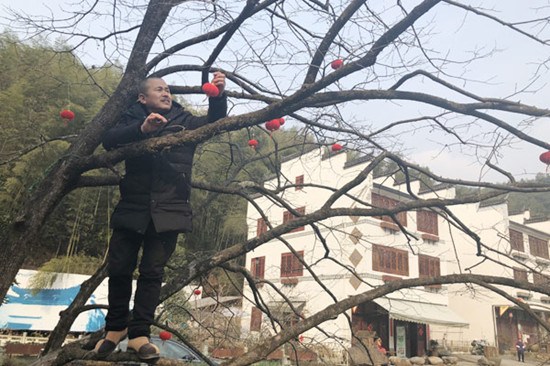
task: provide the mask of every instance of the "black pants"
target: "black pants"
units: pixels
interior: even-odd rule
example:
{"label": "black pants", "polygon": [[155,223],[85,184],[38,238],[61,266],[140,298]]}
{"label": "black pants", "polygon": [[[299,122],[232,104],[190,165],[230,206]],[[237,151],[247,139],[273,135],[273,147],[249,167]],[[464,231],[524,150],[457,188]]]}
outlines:
{"label": "black pants", "polygon": [[523,362],[524,362],[524,351],[518,351],[517,353],[518,357],[518,361]]}
{"label": "black pants", "polygon": [[[178,234],[176,232],[156,233],[152,222],[144,235],[129,230],[115,229],[111,237],[108,255],[108,294],[109,308],[106,318],[106,330],[118,331],[128,328],[129,339],[150,335],[150,326],[154,319],[155,310],[158,305],[165,265],[175,249]],[[134,306],[130,315],[129,304],[132,292],[132,276],[137,264],[139,250],[143,243],[143,251],[139,267],[139,275],[134,300]]]}

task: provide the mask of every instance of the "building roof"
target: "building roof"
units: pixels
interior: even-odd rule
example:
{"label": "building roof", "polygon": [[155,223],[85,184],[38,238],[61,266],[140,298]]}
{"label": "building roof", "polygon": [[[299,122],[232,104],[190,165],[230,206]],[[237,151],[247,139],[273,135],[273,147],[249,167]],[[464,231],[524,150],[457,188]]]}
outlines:
{"label": "building roof", "polygon": [[412,200],[412,197],[408,194],[381,184],[377,183],[373,183],[373,192],[374,190],[377,194],[377,191],[383,191],[390,194],[390,195],[394,197],[398,197],[407,200]]}
{"label": "building roof", "polygon": [[199,309],[214,306],[218,306],[221,304],[226,304],[237,301],[243,299],[238,296],[221,296],[216,298],[210,297],[200,298],[200,299],[189,301],[190,306],[195,309]]}
{"label": "building roof", "polygon": [[534,236],[548,240],[550,239],[550,233],[542,231],[512,220],[510,220],[509,225],[510,228],[519,231],[523,232],[529,235],[530,234]]}
{"label": "building roof", "polygon": [[488,207],[503,204],[507,204],[508,198],[508,194],[504,194],[488,199],[484,200],[479,203],[479,207]]}
{"label": "building roof", "polygon": [[542,216],[530,217],[529,219],[525,219],[524,222],[525,224],[542,222],[549,221],[550,221],[550,217],[549,217],[545,215],[540,215]]}
{"label": "building roof", "polygon": [[468,327],[469,323],[463,319],[457,314],[452,311],[447,305],[421,302],[400,299],[378,298],[373,301],[388,311],[390,317],[397,320],[425,324],[435,324],[453,327]]}

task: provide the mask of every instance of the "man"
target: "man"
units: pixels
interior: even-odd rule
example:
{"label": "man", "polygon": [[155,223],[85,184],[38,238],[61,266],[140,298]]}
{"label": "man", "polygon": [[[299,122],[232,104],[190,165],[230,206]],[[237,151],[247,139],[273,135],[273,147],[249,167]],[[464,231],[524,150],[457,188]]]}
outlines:
{"label": "man", "polygon": [[[190,203],[192,165],[196,144],[186,143],[156,154],[133,157],[125,161],[126,173],[119,186],[121,198],[112,215],[111,224],[113,230],[108,253],[109,292],[108,296],[109,308],[106,318],[105,337],[96,344],[95,350],[101,358],[114,351],[119,342],[129,336],[128,351],[135,351],[140,359],[146,360],[159,358],[159,349],[149,341],[150,329],[159,300],[165,265],[175,249],[178,233],[192,231],[192,215]],[[148,138],[161,136],[187,129],[195,129],[226,116],[227,104],[225,93],[225,75],[220,72],[215,72],[212,82],[220,91],[219,96],[209,98],[208,116],[199,117],[194,116],[173,100],[167,85],[161,78],[149,78],[140,83],[137,103],[130,107],[121,121],[106,133],[103,139],[103,146],[108,150]],[[137,265],[138,251],[143,245],[133,309],[130,314],[129,305],[132,289],[132,275]]]}

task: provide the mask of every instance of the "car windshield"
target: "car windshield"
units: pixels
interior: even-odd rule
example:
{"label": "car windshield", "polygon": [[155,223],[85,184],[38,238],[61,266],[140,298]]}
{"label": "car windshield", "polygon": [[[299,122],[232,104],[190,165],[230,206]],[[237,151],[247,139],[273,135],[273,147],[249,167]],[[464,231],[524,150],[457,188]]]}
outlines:
{"label": "car windshield", "polygon": [[153,343],[159,347],[160,351],[162,357],[177,359],[181,359],[190,360],[197,359],[190,350],[181,345],[171,341],[165,341],[153,339]]}
{"label": "car windshield", "polygon": [[[205,362],[199,356],[194,354],[188,347],[181,343],[177,342],[171,340],[163,341],[157,337],[152,336],[151,341],[160,349],[160,356],[164,358],[168,358],[192,362],[192,364],[197,366],[202,365],[209,365]],[[123,351],[127,351],[127,339],[119,343],[119,348]]]}

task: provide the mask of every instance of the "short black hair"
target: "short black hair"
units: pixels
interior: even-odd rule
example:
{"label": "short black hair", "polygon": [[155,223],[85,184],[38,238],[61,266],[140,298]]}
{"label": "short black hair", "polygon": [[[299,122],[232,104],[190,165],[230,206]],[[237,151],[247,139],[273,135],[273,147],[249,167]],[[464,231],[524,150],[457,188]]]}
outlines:
{"label": "short black hair", "polygon": [[154,79],[161,79],[162,81],[162,78],[158,77],[148,77],[140,81],[140,82],[138,86],[138,95],[142,94],[146,94],[148,89],[148,81]]}

